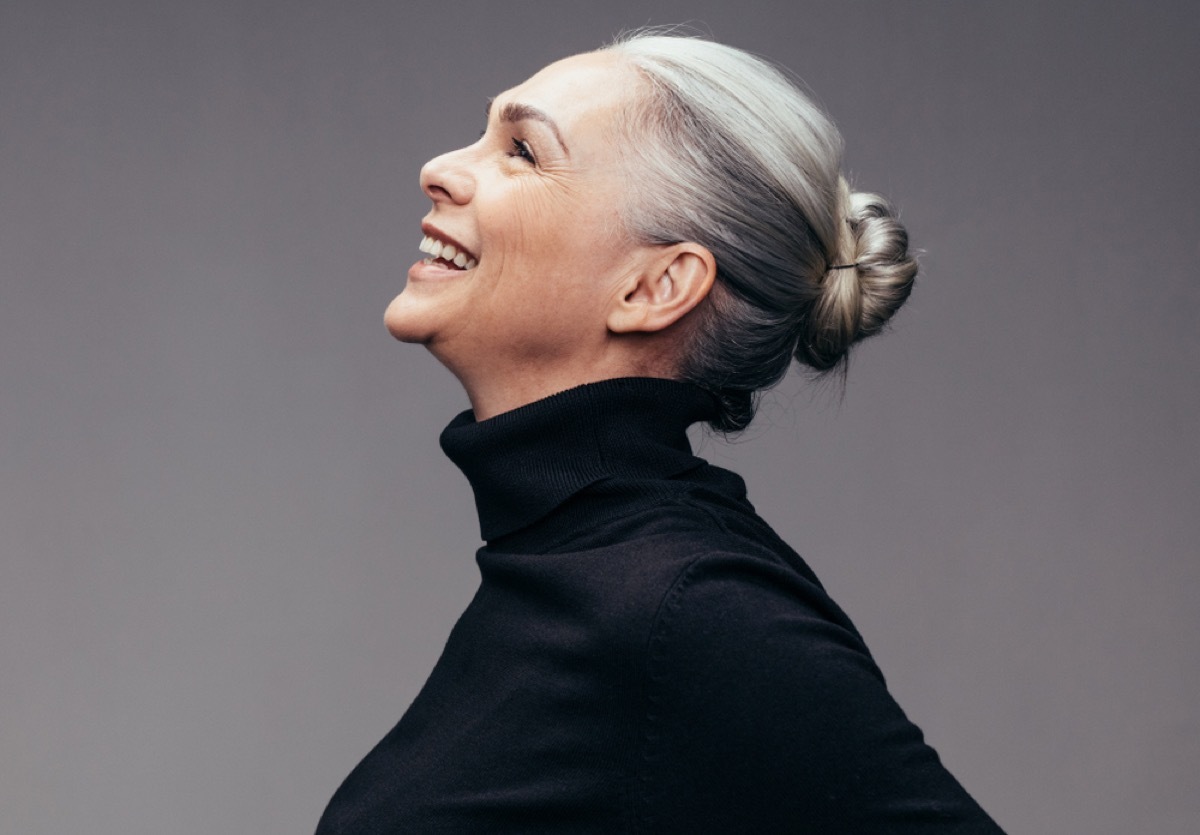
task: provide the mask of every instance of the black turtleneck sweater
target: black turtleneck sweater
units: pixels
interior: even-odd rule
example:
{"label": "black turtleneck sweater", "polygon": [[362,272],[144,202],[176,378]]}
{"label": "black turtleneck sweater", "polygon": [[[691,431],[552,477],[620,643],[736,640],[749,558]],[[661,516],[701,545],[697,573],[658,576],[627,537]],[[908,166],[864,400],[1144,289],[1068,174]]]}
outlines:
{"label": "black turtleneck sweater", "polygon": [[481,586],[453,630],[426,685],[395,728],[365,757],[336,792],[318,825],[317,835],[374,835],[378,833],[688,833],[820,833],[998,833],[998,829],[947,771],[894,701],[861,638],[803,561],[754,513],[741,478],[692,456],[685,429],[715,414],[711,396],[687,384],[655,379],[621,379],[581,386],[479,423],[465,411],[441,435],[443,449],[471,480],[485,546],[477,552]]}

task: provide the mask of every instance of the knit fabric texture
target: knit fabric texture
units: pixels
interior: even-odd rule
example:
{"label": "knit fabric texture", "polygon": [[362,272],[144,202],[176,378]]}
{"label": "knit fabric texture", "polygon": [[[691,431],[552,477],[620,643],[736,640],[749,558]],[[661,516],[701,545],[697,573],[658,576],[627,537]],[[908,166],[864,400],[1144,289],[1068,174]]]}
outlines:
{"label": "knit fabric texture", "polygon": [[361,761],[333,796],[318,826],[317,835],[404,833],[723,833],[855,833],[1000,833],[999,829],[948,772],[895,702],[856,629],[805,564],[754,512],[740,477],[693,456],[685,430],[715,413],[712,396],[687,383],[632,377],[589,384],[478,423],[465,411],[442,432],[442,447],[471,481],[484,545],[476,554],[482,581],[424,687],[393,730]]}

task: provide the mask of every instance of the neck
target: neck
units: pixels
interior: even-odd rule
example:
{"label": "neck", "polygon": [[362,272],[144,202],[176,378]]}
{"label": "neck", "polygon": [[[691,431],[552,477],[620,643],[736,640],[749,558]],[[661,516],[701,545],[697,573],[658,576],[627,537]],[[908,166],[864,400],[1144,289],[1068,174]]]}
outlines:
{"label": "neck", "polygon": [[430,346],[431,351],[459,380],[467,394],[475,419],[483,421],[567,390],[591,383],[627,377],[674,378],[668,362],[647,362],[644,351],[629,351],[628,346],[612,344],[605,351],[593,352],[585,358],[575,357],[568,361],[538,361],[527,358],[513,362],[498,362],[481,368],[478,362],[468,368]]}

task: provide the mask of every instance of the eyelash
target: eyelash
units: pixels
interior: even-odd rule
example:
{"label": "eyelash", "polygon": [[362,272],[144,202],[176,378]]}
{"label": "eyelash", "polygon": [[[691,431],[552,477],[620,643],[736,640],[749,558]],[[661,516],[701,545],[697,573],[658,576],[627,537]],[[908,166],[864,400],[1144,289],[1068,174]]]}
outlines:
{"label": "eyelash", "polygon": [[537,163],[529,144],[525,141],[514,137],[512,141],[513,145],[513,149],[509,152],[509,156],[522,158],[531,164],[536,165]]}
{"label": "eyelash", "polygon": [[[537,166],[537,161],[528,142],[514,137],[512,140],[512,149],[506,154],[510,157],[524,159],[532,165]],[[482,139],[488,132],[486,127],[480,131],[479,136]]]}

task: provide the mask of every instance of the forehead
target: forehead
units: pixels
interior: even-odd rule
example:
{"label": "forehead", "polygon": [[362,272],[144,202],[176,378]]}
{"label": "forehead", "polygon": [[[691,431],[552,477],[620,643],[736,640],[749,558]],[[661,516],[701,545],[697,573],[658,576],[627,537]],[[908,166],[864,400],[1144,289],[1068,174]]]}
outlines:
{"label": "forehead", "polygon": [[543,110],[564,128],[603,119],[632,98],[640,87],[640,76],[630,64],[617,54],[609,52],[592,52],[569,57],[548,65],[527,80],[496,98],[501,103],[515,102],[531,105]]}

